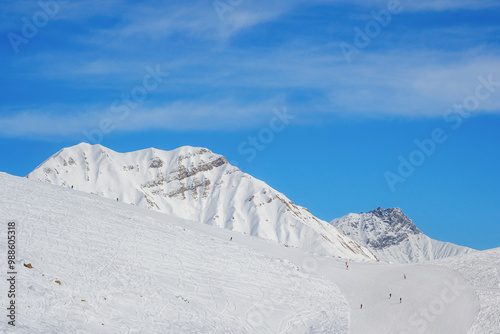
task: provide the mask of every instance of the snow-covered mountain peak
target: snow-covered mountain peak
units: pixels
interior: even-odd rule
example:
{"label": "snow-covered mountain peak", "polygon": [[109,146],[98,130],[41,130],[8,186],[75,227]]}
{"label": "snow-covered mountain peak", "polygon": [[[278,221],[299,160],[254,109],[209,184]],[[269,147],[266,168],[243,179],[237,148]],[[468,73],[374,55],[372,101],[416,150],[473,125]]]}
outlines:
{"label": "snow-covered mountain peak", "polygon": [[343,231],[346,235],[357,240],[362,240],[363,244],[373,249],[382,249],[390,246],[399,244],[402,240],[406,239],[411,235],[422,233],[409,218],[398,208],[381,209],[380,207],[367,213],[361,213],[357,214],[351,213],[344,217],[334,220],[332,224]]}
{"label": "snow-covered mountain peak", "polygon": [[161,150],[153,147],[131,152],[123,153],[119,153],[112,150],[99,144],[92,145],[88,143],[83,142],[71,147],[64,148],[50,158],[56,157],[63,152],[70,155],[84,153],[87,155],[112,154],[123,154],[140,159],[149,158],[153,159],[157,156],[174,156],[181,160],[188,159],[203,161],[204,160],[210,161],[222,158],[226,159],[222,156],[214,153],[208,149],[200,147],[184,146],[168,151]]}
{"label": "snow-covered mountain peak", "polygon": [[196,221],[268,239],[310,251],[348,258],[367,259],[376,260],[375,256],[369,251],[338,232],[333,226],[315,217],[306,209],[295,204],[284,195],[263,182],[254,178],[228,163],[226,158],[205,148],[184,146],[171,151],[164,151],[152,148],[126,153],[119,153],[100,145],[91,145],[83,143],[60,151],[47,160],[28,176],[32,179],[67,187],[158,211],[182,218]]}
{"label": "snow-covered mountain peak", "polygon": [[355,241],[368,248],[381,260],[389,262],[417,262],[427,260],[437,259],[469,252],[471,249],[431,239],[422,233],[413,222],[413,221],[406,216],[400,208],[394,208],[384,209],[380,207],[367,213],[351,214],[335,219],[330,223],[337,228],[343,233]]}
{"label": "snow-covered mountain peak", "polygon": [[[178,162],[174,172],[178,174],[183,174],[191,176],[199,171],[207,170],[224,165],[230,166],[232,170],[239,170],[238,168],[229,165],[226,158],[221,155],[216,154],[205,148],[185,146],[169,151],[165,151],[154,148],[149,148],[132,152],[124,153],[119,153],[98,144],[92,145],[85,143],[80,144],[60,150],[41,165],[44,166],[46,174],[54,171],[58,174],[60,168],[70,166],[76,167],[73,169],[83,166],[90,172],[90,164],[96,164],[102,167],[101,164],[108,165],[122,164],[121,168],[125,171],[140,171],[140,165],[145,169],[152,169],[151,174],[166,168],[166,162]],[[50,178],[44,180],[51,183],[53,182]],[[139,162],[139,164],[129,163],[127,162]],[[70,173],[67,169],[66,173]]]}

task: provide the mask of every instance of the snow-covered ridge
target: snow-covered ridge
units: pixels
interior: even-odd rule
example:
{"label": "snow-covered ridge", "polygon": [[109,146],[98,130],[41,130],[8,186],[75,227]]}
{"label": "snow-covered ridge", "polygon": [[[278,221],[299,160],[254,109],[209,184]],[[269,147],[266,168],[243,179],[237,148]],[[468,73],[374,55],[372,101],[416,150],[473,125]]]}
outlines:
{"label": "snow-covered ridge", "polygon": [[63,149],[48,159],[28,175],[32,179],[78,190],[165,213],[170,215],[256,236],[313,252],[352,259],[377,259],[370,251],[338,232],[333,226],[315,217],[306,209],[295,204],[284,195],[263,182],[254,178],[228,163],[225,158],[206,149],[186,146],[170,151],[164,151],[152,148],[128,153],[118,153],[102,146],[83,143],[75,146]]}
{"label": "snow-covered ridge", "polygon": [[402,263],[418,262],[443,258],[467,253],[473,251],[472,249],[445,242],[438,241],[430,238],[423,234],[409,218],[398,208],[394,208],[386,209],[378,208],[367,213],[362,213],[356,214],[352,213],[340,218],[335,219],[330,223],[344,234],[362,245],[368,248],[382,261]]}

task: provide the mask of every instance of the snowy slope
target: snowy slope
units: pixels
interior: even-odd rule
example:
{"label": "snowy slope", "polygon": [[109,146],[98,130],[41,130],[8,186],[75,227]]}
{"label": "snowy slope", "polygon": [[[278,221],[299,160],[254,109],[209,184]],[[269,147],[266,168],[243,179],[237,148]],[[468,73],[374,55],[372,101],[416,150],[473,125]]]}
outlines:
{"label": "snowy slope", "polygon": [[480,333],[483,334],[496,334],[500,333],[500,248],[480,252],[476,252],[462,256],[439,260],[435,261],[434,264],[447,267],[461,274],[475,290],[480,306],[479,314],[474,323],[467,333],[472,334]]}
{"label": "snowy slope", "polygon": [[63,149],[34,170],[29,176],[32,179],[75,189],[151,209],[179,217],[279,242],[291,246],[324,254],[355,259],[375,259],[372,253],[340,233],[328,223],[316,218],[306,209],[296,205],[285,196],[273,189],[265,183],[254,178],[228,163],[224,157],[203,148],[184,147],[171,151],[163,151],[152,148],[128,153],[118,153],[101,146],[82,143],[76,146]]}
{"label": "snowy slope", "polygon": [[438,241],[430,238],[423,234],[415,225],[399,208],[387,209],[378,208],[367,213],[356,214],[352,213],[334,220],[330,223],[344,234],[360,244],[368,248],[376,255],[379,260],[388,262],[403,263],[418,262],[454,256],[471,252],[472,249],[445,242]]}
{"label": "snowy slope", "polygon": [[[312,331],[319,333],[347,333],[349,309],[345,300],[334,283],[317,277],[304,274],[291,262],[230,241],[230,236],[260,241],[260,239],[238,234],[95,196],[0,173],[0,200],[1,240],[6,240],[8,220],[17,222],[17,324],[14,333],[277,333],[283,331],[290,333],[301,333]],[[0,307],[6,313],[6,280],[2,278],[0,285]],[[6,243],[0,242],[2,276],[6,273]],[[11,333],[10,328],[2,315],[0,333]],[[290,249],[281,245],[272,243],[279,249]],[[23,267],[30,262],[33,269]],[[204,226],[206,231],[194,229]]]}
{"label": "snowy slope", "polygon": [[[19,272],[17,282],[18,326],[12,332],[4,320],[0,322],[0,333],[258,333],[447,334],[500,334],[500,249],[472,253],[451,258],[417,264],[393,264],[353,262],[345,269],[344,260],[309,253],[274,242],[182,219],[108,199],[0,173],[0,240],[6,239],[6,222],[14,219],[17,224],[17,268]],[[6,294],[0,293],[0,307],[5,310]],[[0,243],[0,254],[6,254],[6,243]],[[1,279],[0,290],[7,291],[6,282]],[[33,269],[24,268],[23,263],[32,263]],[[5,261],[1,261],[0,270],[5,273]]]}

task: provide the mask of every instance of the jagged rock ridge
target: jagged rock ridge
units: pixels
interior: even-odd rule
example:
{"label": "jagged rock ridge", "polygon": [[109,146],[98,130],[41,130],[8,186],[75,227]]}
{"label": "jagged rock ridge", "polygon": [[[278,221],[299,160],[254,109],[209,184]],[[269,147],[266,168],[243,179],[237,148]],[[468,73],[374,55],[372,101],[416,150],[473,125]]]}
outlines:
{"label": "jagged rock ridge", "polygon": [[467,253],[473,251],[473,249],[435,240],[428,237],[419,230],[412,220],[407,217],[400,208],[390,208],[385,210],[380,207],[367,213],[362,213],[356,214],[352,213],[340,218],[335,219],[330,223],[344,234],[360,244],[368,248],[376,255],[378,259],[383,261],[401,263],[418,262],[443,258]]}

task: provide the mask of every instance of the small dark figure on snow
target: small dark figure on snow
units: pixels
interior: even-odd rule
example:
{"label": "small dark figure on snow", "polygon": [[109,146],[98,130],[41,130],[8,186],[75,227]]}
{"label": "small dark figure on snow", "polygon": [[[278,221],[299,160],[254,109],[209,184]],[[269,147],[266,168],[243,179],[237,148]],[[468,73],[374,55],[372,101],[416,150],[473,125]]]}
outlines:
{"label": "small dark figure on snow", "polygon": [[363,308],[363,304],[361,304],[360,307],[361,310]]}
{"label": "small dark figure on snow", "polygon": [[389,300],[392,296],[392,295],[390,292],[389,296]]}
{"label": "small dark figure on snow", "polygon": [[231,236],[230,241],[232,241],[232,237]]}
{"label": "small dark figure on snow", "polygon": [[402,298],[400,298],[400,303],[402,303]]}
{"label": "small dark figure on snow", "polygon": [[119,201],[119,198],[115,199],[118,201]]}
{"label": "small dark figure on snow", "polygon": [[406,279],[406,274],[404,274],[404,279]]}

